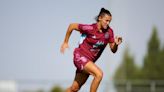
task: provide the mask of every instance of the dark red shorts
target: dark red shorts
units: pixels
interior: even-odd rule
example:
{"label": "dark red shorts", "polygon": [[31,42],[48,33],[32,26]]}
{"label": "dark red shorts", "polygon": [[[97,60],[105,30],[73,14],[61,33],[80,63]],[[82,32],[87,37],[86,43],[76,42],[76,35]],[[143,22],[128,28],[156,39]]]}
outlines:
{"label": "dark red shorts", "polygon": [[77,70],[78,71],[82,71],[83,70],[85,65],[89,62],[89,59],[83,55],[80,54],[79,51],[75,50],[74,53],[74,65],[76,66]]}

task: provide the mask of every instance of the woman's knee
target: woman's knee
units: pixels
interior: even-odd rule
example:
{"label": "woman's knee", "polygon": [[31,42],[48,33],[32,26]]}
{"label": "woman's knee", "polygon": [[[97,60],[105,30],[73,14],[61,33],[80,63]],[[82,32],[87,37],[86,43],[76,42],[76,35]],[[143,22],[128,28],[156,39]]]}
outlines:
{"label": "woman's knee", "polygon": [[78,85],[72,85],[70,88],[72,92],[76,92],[80,90],[80,86]]}
{"label": "woman's knee", "polygon": [[97,71],[95,75],[96,79],[101,80],[102,80],[103,76],[103,72],[100,70],[101,71]]}

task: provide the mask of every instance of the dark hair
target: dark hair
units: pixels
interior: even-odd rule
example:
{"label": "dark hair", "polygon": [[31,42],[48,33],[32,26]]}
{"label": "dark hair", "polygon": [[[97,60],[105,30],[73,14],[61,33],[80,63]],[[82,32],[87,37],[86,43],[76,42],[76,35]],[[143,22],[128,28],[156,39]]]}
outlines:
{"label": "dark hair", "polygon": [[110,16],[112,16],[109,10],[105,9],[106,8],[101,8],[101,9],[98,16],[95,17],[95,19],[98,23],[99,20],[98,20],[100,16],[104,16],[106,14]]}

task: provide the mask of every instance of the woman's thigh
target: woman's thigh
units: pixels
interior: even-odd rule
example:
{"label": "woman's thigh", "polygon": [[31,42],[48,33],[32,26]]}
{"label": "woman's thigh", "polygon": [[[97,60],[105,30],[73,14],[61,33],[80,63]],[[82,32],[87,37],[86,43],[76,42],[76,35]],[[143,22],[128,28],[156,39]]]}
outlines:
{"label": "woman's thigh", "polygon": [[82,85],[86,82],[89,76],[89,73],[88,73],[84,71],[78,72],[76,71],[74,82],[73,81],[72,87],[75,87],[80,89]]}
{"label": "woman's thigh", "polygon": [[84,69],[86,72],[94,76],[99,75],[103,75],[103,73],[101,69],[94,63],[91,61],[90,61],[85,65]]}

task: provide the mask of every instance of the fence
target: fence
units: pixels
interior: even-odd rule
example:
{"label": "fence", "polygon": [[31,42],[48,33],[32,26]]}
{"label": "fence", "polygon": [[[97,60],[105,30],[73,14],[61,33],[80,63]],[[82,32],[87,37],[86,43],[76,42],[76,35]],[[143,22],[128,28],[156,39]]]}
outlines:
{"label": "fence", "polygon": [[164,92],[164,81],[162,80],[155,81],[153,80],[132,80],[130,81],[115,81],[115,82],[114,84],[117,90],[117,92]]}
{"label": "fence", "polygon": [[[140,80],[126,81],[114,81],[114,82],[111,80],[107,81],[103,80],[100,85],[98,92],[164,92],[164,81],[161,80],[157,81]],[[7,81],[2,80],[1,82],[0,80],[0,92],[50,92],[50,91],[54,86],[58,86],[64,89],[70,85],[72,81],[62,81],[44,80],[25,80]],[[83,86],[79,92],[89,92],[89,88],[90,88],[91,81],[87,81],[85,85]]]}

